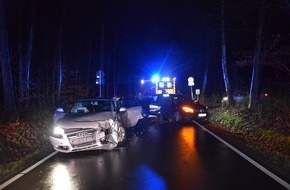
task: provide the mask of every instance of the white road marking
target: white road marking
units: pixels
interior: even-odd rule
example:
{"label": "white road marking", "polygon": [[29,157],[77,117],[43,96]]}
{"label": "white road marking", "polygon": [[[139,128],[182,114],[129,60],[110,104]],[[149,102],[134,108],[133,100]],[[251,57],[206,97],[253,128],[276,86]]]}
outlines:
{"label": "white road marking", "polygon": [[285,181],[267,169],[249,157],[231,145],[213,133],[207,129],[197,122],[193,120],[194,123],[210,134],[224,144],[235,152],[242,157],[259,169],[266,174],[279,183],[286,188],[290,190],[290,184]]}
{"label": "white road marking", "polygon": [[54,152],[41,160],[36,163],[23,171],[18,174],[4,183],[0,185],[0,190],[1,190],[15,181],[20,178],[24,175],[31,171],[31,170],[35,168],[46,161],[47,160],[52,157],[56,154],[57,154],[57,151]]}

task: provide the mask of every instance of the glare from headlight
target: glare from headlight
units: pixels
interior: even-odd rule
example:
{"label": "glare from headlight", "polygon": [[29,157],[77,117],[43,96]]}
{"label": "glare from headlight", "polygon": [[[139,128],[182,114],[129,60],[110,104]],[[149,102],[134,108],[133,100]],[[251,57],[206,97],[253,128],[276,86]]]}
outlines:
{"label": "glare from headlight", "polygon": [[189,113],[194,113],[194,110],[192,108],[185,106],[183,106],[182,109],[184,112]]}
{"label": "glare from headlight", "polygon": [[54,129],[54,133],[53,131],[54,135],[63,135],[64,133],[64,129],[59,126],[56,126]]}

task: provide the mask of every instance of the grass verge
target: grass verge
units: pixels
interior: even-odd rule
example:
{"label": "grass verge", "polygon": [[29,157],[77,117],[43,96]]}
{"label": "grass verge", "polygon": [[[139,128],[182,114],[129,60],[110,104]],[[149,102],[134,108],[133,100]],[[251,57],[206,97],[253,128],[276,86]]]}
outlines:
{"label": "grass verge", "polygon": [[283,127],[279,126],[275,126],[269,127],[267,124],[265,127],[266,122],[257,117],[253,117],[254,113],[250,110],[229,109],[221,108],[210,109],[210,118],[212,122],[216,123],[217,127],[227,132],[239,137],[239,139],[249,152],[255,159],[260,161],[275,173],[282,175],[286,180],[290,181],[290,177],[288,176],[290,172],[290,136],[287,129]]}

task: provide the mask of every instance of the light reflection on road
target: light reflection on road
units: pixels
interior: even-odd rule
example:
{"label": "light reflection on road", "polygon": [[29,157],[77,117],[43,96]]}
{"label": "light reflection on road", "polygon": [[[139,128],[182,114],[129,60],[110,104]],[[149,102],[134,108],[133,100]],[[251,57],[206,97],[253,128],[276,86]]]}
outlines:
{"label": "light reflection on road", "polygon": [[195,128],[188,126],[190,127],[184,127],[182,128],[178,137],[179,137],[179,141],[178,139],[180,150],[184,156],[185,161],[189,161],[190,158],[191,160],[193,156],[196,157],[195,142]]}
{"label": "light reflection on road", "polygon": [[65,190],[69,190],[73,189],[74,185],[73,184],[72,185],[73,181],[70,176],[72,176],[71,175],[67,169],[67,166],[66,166],[62,164],[59,164],[54,167],[52,173],[51,171],[50,180],[49,180],[52,184],[52,185],[51,189],[54,190],[61,190],[59,189]]}
{"label": "light reflection on road", "polygon": [[195,128],[191,126],[183,126],[178,132],[178,133],[176,141],[176,146],[173,151],[175,156],[174,161],[175,161],[173,165],[176,172],[176,181],[182,181],[184,185],[188,186],[188,184],[192,184],[196,182],[196,181],[200,181],[201,175],[204,173],[202,169],[199,157],[195,143],[196,143],[196,128]]}
{"label": "light reflection on road", "polygon": [[133,175],[136,179],[135,183],[135,189],[144,190],[154,189],[163,190],[167,189],[166,187],[165,180],[151,168],[147,165],[143,164],[133,173]]}

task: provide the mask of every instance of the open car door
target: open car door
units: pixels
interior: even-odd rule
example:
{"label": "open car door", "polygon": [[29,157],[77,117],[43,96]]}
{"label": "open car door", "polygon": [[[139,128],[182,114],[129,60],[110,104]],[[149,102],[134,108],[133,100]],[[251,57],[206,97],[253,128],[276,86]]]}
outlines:
{"label": "open car door", "polygon": [[126,108],[126,114],[124,114],[124,115],[126,122],[126,127],[133,127],[138,123],[139,119],[142,119],[142,106],[133,98],[122,98],[120,101],[120,106]]}

